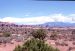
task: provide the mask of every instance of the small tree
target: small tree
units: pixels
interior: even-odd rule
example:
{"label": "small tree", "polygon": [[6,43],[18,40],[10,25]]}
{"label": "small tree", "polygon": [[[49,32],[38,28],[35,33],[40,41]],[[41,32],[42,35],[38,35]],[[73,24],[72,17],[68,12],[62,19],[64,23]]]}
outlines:
{"label": "small tree", "polygon": [[37,29],[39,30],[33,31],[31,33],[34,38],[42,39],[43,40],[46,36],[46,31],[42,29]]}

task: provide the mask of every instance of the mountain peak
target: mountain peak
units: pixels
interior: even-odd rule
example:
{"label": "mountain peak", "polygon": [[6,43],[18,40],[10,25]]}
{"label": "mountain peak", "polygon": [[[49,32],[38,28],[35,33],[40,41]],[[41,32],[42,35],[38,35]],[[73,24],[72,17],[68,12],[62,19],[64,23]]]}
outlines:
{"label": "mountain peak", "polygon": [[63,22],[48,22],[40,25],[44,26],[48,26],[51,27],[49,26],[54,27],[74,27],[75,25],[75,23]]}

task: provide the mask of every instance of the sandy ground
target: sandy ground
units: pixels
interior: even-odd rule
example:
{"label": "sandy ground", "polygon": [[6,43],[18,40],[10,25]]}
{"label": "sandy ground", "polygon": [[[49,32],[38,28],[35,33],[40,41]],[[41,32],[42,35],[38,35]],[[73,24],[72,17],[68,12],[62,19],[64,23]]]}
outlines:
{"label": "sandy ground", "polygon": [[[0,45],[0,51],[13,51],[14,48],[18,45],[22,45],[24,43],[20,42],[14,42],[14,44],[11,44],[7,43],[6,46],[4,44]],[[72,42],[68,42],[69,46],[65,46],[56,46],[53,40],[49,40],[46,42],[54,47],[56,47],[61,51],[68,51],[68,49],[70,45],[71,46],[75,46],[71,44],[73,43]],[[75,51],[75,49],[74,49],[70,51]]]}
{"label": "sandy ground", "polygon": [[16,46],[20,44],[21,46],[22,42],[14,42],[16,43],[12,44],[7,43],[6,46],[4,44],[0,45],[0,51],[13,51],[13,50]]}
{"label": "sandy ground", "polygon": [[[54,46],[52,47],[56,47],[61,51],[68,51],[69,47],[75,47],[75,44],[74,46],[72,43],[72,41],[67,41],[68,45],[69,46],[59,46],[61,45],[56,46],[54,42],[56,41],[53,40],[47,40],[47,42],[48,44]],[[75,48],[71,50],[69,51],[75,51]]]}

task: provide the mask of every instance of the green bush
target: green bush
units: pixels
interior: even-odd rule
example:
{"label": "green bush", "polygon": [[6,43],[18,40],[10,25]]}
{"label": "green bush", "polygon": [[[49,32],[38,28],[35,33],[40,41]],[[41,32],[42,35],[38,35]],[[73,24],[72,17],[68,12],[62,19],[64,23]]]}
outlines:
{"label": "green bush", "polygon": [[39,30],[33,31],[31,33],[34,38],[42,39],[43,40],[46,36],[46,31],[42,29],[37,29]]}
{"label": "green bush", "polygon": [[10,35],[10,33],[8,32],[4,32],[3,35],[5,37],[9,37]]}
{"label": "green bush", "polygon": [[12,51],[22,51],[22,49],[20,45],[19,45]]}
{"label": "green bush", "polygon": [[58,32],[57,31],[53,31],[50,37],[52,40],[56,40],[57,38]]}
{"label": "green bush", "polygon": [[54,47],[49,46],[46,44],[45,43],[43,40],[36,39],[33,39],[29,40],[25,43],[22,45],[22,48],[21,46],[17,47],[16,47],[14,51],[60,51],[56,48],[52,48]]}
{"label": "green bush", "polygon": [[30,40],[27,40],[22,46],[18,46],[13,50],[16,51],[60,51],[56,48],[52,48],[54,47],[47,45],[43,39],[46,37],[46,32],[42,29],[38,29],[38,30],[31,32],[31,33],[34,38]]}

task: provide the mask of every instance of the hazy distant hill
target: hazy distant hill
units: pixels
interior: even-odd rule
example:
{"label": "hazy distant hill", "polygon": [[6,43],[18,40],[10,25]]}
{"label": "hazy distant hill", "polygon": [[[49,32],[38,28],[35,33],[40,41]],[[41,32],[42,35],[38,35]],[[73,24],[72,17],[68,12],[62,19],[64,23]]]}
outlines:
{"label": "hazy distant hill", "polygon": [[49,26],[54,27],[75,27],[75,23],[71,23],[65,22],[67,23],[61,22],[48,22],[40,25],[42,26],[46,26],[49,27],[47,26],[51,27]]}
{"label": "hazy distant hill", "polygon": [[75,23],[72,23],[66,22],[67,23],[63,22],[48,22],[43,24],[37,25],[27,25],[23,24],[25,25],[20,25],[13,23],[4,22],[0,22],[0,28],[1,26],[14,27],[37,27],[41,26],[50,27],[75,27]]}

